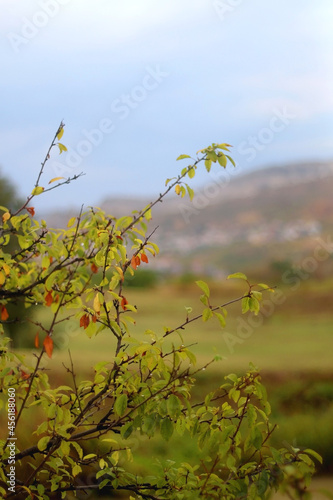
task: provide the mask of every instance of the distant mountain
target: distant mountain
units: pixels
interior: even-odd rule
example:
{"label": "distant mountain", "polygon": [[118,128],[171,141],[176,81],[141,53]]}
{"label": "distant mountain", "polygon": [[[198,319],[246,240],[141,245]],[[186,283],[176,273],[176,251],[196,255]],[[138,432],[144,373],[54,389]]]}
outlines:
{"label": "distant mountain", "polygon": [[[333,228],[333,162],[311,162],[299,164],[269,167],[242,175],[234,175],[232,171],[222,171],[226,174],[213,183],[196,192],[192,202],[187,198],[181,199],[175,194],[156,206],[153,212],[151,227],[159,226],[154,238],[162,250],[160,257],[154,261],[154,267],[167,272],[176,273],[188,272],[214,275],[224,275],[235,270],[255,270],[264,269],[270,271],[296,263],[310,252],[319,237]],[[114,216],[126,215],[147,205],[152,200],[139,198],[111,198],[103,201],[101,207]],[[60,224],[65,214],[58,214],[50,217]]]}

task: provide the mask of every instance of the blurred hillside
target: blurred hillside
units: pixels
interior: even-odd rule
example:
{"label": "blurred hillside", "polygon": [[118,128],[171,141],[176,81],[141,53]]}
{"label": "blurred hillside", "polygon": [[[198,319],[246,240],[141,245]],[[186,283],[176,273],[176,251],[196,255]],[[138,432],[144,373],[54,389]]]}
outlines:
{"label": "blurred hillside", "polygon": [[[154,238],[163,250],[153,264],[154,268],[171,274],[188,273],[222,277],[236,270],[258,274],[271,275],[277,279],[295,266],[302,267],[302,260],[312,255],[320,241],[331,242],[330,231],[333,221],[333,163],[313,163],[271,167],[236,176],[233,171],[221,171],[213,183],[196,192],[192,204],[187,197],[182,200],[174,194],[154,208],[151,228],[159,226]],[[101,207],[114,216],[126,215],[147,205],[151,199],[115,199],[103,200]],[[333,269],[333,260],[330,256],[312,271],[313,277],[319,277]],[[54,225],[66,224],[69,214],[50,214],[48,220]]]}

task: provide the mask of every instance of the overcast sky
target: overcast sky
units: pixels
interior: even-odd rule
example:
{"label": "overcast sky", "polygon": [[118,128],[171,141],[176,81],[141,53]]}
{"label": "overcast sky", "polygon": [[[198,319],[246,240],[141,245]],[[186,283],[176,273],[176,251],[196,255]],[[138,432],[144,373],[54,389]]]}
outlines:
{"label": "overcast sky", "polygon": [[[62,118],[66,125],[62,141],[69,150],[61,155],[55,150],[40,182],[44,186],[55,176],[72,176],[82,171],[87,174],[70,185],[41,196],[33,203],[40,208],[65,208],[70,205],[96,205],[107,196],[159,194],[166,178],[176,174],[186,164],[174,161],[180,153],[192,154],[213,142],[227,142],[233,145],[233,155],[240,173],[259,167],[306,160],[332,159],[333,107],[333,0],[136,0],[1,0],[1,136],[0,163],[3,173],[12,179],[23,196],[32,191],[40,163]],[[194,182],[194,186],[210,181],[203,172]]]}

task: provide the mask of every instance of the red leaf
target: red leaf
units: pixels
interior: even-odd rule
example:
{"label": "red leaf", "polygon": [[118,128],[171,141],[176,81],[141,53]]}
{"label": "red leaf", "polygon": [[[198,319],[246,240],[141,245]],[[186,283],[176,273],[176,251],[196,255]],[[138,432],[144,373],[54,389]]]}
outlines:
{"label": "red leaf", "polygon": [[140,258],[137,254],[137,256],[135,256],[135,261],[137,266],[140,266],[141,262]]}
{"label": "red leaf", "polygon": [[121,304],[122,309],[125,310],[128,308],[126,307],[128,303],[127,299],[124,297],[122,297]]}
{"label": "red leaf", "polygon": [[132,266],[135,271],[137,267],[136,259],[134,255],[131,260],[131,266]]}
{"label": "red leaf", "polygon": [[93,323],[96,323],[97,319],[97,318],[96,314],[91,317],[93,318],[91,318]]}
{"label": "red leaf", "polygon": [[39,348],[39,332],[37,332],[35,336],[34,343],[35,347],[38,348]]}
{"label": "red leaf", "polygon": [[23,380],[25,380],[29,378],[31,376],[25,372],[23,372],[25,371],[21,369],[20,372],[21,370],[21,376]]}
{"label": "red leaf", "polygon": [[123,238],[119,235],[117,235],[116,238],[122,241],[123,241]]}
{"label": "red leaf", "polygon": [[53,261],[53,256],[51,256],[49,257],[50,263],[51,265]]}
{"label": "red leaf", "polygon": [[84,314],[80,319],[80,327],[84,327],[85,330],[89,325],[89,323],[90,319],[88,314]]}
{"label": "red leaf", "polygon": [[47,354],[50,359],[52,357],[53,347],[53,342],[52,338],[48,335],[47,335],[44,340],[43,344],[45,351]]}
{"label": "red leaf", "polygon": [[2,306],[1,311],[1,319],[2,321],[6,321],[9,317],[8,311],[7,310],[5,306]]}
{"label": "red leaf", "polygon": [[35,215],[35,211],[34,207],[27,207],[26,209],[32,217]]}
{"label": "red leaf", "polygon": [[92,263],[91,266],[91,271],[96,274],[98,272],[98,268],[96,264],[94,263]]}
{"label": "red leaf", "polygon": [[46,304],[47,306],[51,306],[52,302],[53,304],[53,299],[51,291],[49,291],[46,296],[45,298]]}
{"label": "red leaf", "polygon": [[147,263],[149,262],[148,259],[147,255],[143,253],[142,255],[141,253],[141,261]]}

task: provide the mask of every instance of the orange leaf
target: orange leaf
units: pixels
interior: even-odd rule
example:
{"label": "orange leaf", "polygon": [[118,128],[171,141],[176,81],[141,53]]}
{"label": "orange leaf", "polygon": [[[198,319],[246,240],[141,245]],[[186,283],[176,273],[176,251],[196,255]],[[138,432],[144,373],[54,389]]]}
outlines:
{"label": "orange leaf", "polygon": [[122,241],[123,241],[123,238],[119,235],[117,235],[116,238]]}
{"label": "orange leaf", "polygon": [[141,262],[140,258],[137,254],[137,256],[135,256],[135,261],[137,266],[140,266]]}
{"label": "orange leaf", "polygon": [[26,209],[32,217],[35,215],[35,211],[34,207],[27,207]]}
{"label": "orange leaf", "polygon": [[49,259],[51,265],[53,262],[53,256],[50,256]]}
{"label": "orange leaf", "polygon": [[131,259],[131,266],[132,266],[135,271],[137,267],[136,259],[134,255]]}
{"label": "orange leaf", "polygon": [[96,264],[94,263],[92,263],[91,266],[91,271],[96,274],[98,272],[98,268]]}
{"label": "orange leaf", "polygon": [[148,259],[147,255],[143,253],[142,255],[141,253],[141,261],[147,263],[149,262]]}
{"label": "orange leaf", "polygon": [[93,318],[91,318],[93,323],[96,323],[97,319],[97,318],[96,314],[91,317]]}
{"label": "orange leaf", "polygon": [[128,303],[127,299],[124,297],[122,297],[121,304],[122,309],[125,310],[128,308],[126,307]]}
{"label": "orange leaf", "polygon": [[88,314],[84,314],[80,319],[80,327],[84,327],[85,330],[89,325],[89,323],[90,319]]}
{"label": "orange leaf", "polygon": [[5,222],[10,219],[11,215],[9,212],[7,212],[3,214],[2,217],[3,222]]}
{"label": "orange leaf", "polygon": [[53,299],[51,291],[49,291],[46,296],[45,298],[46,304],[47,306],[51,306],[52,302],[53,304]]}
{"label": "orange leaf", "polygon": [[52,357],[53,347],[53,342],[52,338],[48,335],[47,335],[44,340],[43,344],[45,351],[47,354],[50,359]]}
{"label": "orange leaf", "polygon": [[39,348],[39,332],[37,332],[35,336],[34,343],[35,347],[38,348]]}
{"label": "orange leaf", "polygon": [[24,372],[25,371],[21,369],[20,372],[21,370],[21,376],[23,380],[25,380],[29,378],[30,376],[28,373]]}
{"label": "orange leaf", "polygon": [[7,310],[5,306],[2,306],[1,311],[1,319],[2,321],[6,321],[9,317],[8,311]]}

